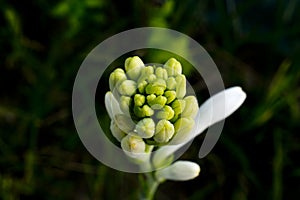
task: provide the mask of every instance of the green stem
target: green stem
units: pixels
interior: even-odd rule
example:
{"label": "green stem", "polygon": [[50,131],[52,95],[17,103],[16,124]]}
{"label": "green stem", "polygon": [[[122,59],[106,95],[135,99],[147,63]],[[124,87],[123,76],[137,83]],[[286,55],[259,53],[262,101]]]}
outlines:
{"label": "green stem", "polygon": [[143,185],[144,185],[142,193],[141,200],[153,200],[155,193],[159,185],[159,182],[155,180],[155,179],[151,173],[147,173],[146,175],[145,173],[145,178],[140,180],[143,181]]}

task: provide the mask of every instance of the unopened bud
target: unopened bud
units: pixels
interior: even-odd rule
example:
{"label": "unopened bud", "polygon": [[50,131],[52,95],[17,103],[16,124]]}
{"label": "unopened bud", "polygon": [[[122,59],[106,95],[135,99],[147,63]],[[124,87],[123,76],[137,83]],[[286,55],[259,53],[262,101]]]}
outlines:
{"label": "unopened bud", "polygon": [[175,132],[173,124],[171,123],[167,120],[163,119],[164,120],[161,120],[157,123],[155,131],[154,140],[159,143],[166,143],[171,139]]}
{"label": "unopened bud", "polygon": [[146,86],[146,93],[148,94],[163,95],[164,91],[166,88],[166,82],[162,79],[156,79],[154,82],[150,83]]}
{"label": "unopened bud", "polygon": [[181,62],[179,62],[174,58],[170,58],[165,64],[164,66],[167,71],[169,77],[170,76],[174,76],[178,75],[182,73],[182,67],[180,63]]}
{"label": "unopened bud", "polygon": [[135,153],[144,153],[146,148],[146,145],[142,138],[137,136],[131,135],[126,135],[121,141],[121,146],[123,150],[128,152]]}
{"label": "unopened bud", "polygon": [[147,117],[149,117],[153,115],[154,113],[153,109],[151,108],[147,105],[143,105],[142,107],[135,106],[133,109],[135,115],[140,118]]}
{"label": "unopened bud", "polygon": [[188,96],[184,98],[185,103],[185,107],[181,115],[183,117],[189,117],[194,118],[197,114],[199,109],[198,102],[195,96]]}
{"label": "unopened bud", "polygon": [[155,71],[156,77],[159,78],[166,80],[167,80],[168,76],[167,70],[161,67],[157,67]]}
{"label": "unopened bud", "polygon": [[119,68],[115,69],[110,75],[109,80],[109,86],[111,91],[115,90],[114,89],[117,85],[117,84],[122,82],[123,81],[127,79],[126,75],[123,69]]}
{"label": "unopened bud", "polygon": [[157,96],[157,97],[153,94],[149,95],[147,97],[147,102],[151,107],[153,109],[159,109],[163,108],[167,101],[167,98],[163,96]]}
{"label": "unopened bud", "polygon": [[176,89],[176,85],[177,85],[176,81],[174,77],[169,77],[167,80],[166,84],[168,85],[166,85],[168,90],[175,90]]}
{"label": "unopened bud", "polygon": [[185,107],[185,101],[183,100],[178,99],[174,101],[173,101],[172,105],[171,103],[173,109],[175,113],[175,115],[178,115],[182,113]]}
{"label": "unopened bud", "polygon": [[176,86],[176,92],[177,98],[181,99],[182,98],[185,96],[186,92],[186,77],[183,75],[177,75],[175,80],[176,80],[177,85]]}
{"label": "unopened bud", "polygon": [[136,94],[134,97],[134,102],[135,106],[142,106],[145,102],[145,96],[140,94]]}
{"label": "unopened bud", "polygon": [[171,106],[165,105],[162,110],[158,111],[156,114],[156,118],[160,119],[164,119],[169,120],[173,118],[174,116],[174,110],[170,107]]}
{"label": "unopened bud", "polygon": [[139,77],[141,73],[142,68],[144,68],[144,64],[142,60],[137,56],[133,56],[135,57],[130,57],[125,60],[125,68],[126,72],[130,79],[135,80],[137,80]]}
{"label": "unopened bud", "polygon": [[137,86],[136,82],[131,80],[125,80],[119,85],[118,90],[121,95],[131,96],[136,93]]}
{"label": "unopened bud", "polygon": [[155,131],[155,125],[154,121],[150,118],[145,118],[141,120],[136,124],[136,126],[134,132],[137,133],[140,137],[145,138],[150,138],[154,135]]}
{"label": "unopened bud", "polygon": [[165,180],[184,181],[188,180],[193,179],[198,176],[200,172],[200,168],[198,164],[193,162],[187,161],[178,161],[167,167],[157,171],[155,174],[159,182],[161,182]]}
{"label": "unopened bud", "polygon": [[164,95],[167,99],[166,105],[167,104],[168,104],[175,100],[176,96],[176,92],[174,91],[165,91]]}

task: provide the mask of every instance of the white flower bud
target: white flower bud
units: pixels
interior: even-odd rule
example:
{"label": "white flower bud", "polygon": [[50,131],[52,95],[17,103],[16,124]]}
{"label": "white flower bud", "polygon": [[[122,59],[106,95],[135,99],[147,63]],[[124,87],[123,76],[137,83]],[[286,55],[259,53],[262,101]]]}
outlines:
{"label": "white flower bud", "polygon": [[157,123],[155,131],[154,140],[159,143],[166,143],[171,139],[175,132],[173,124],[171,123],[167,120],[163,119],[164,120],[161,120]]}
{"label": "white flower bud", "polygon": [[137,80],[139,77],[141,73],[142,68],[144,68],[144,64],[142,60],[137,56],[133,56],[135,57],[130,57],[125,60],[125,68],[126,72],[130,79],[135,80]]}
{"label": "white flower bud", "polygon": [[144,153],[146,148],[146,144],[145,143],[141,137],[130,135],[126,135],[121,141],[121,146],[123,150],[128,152],[135,153]]}
{"label": "white flower bud", "polygon": [[175,113],[175,115],[178,115],[182,113],[185,107],[186,102],[183,100],[178,100],[178,99],[174,101],[173,102],[171,105]]}
{"label": "white flower bud", "polygon": [[188,96],[184,98],[185,103],[185,107],[181,115],[183,117],[189,117],[194,118],[197,114],[199,109],[198,102],[195,96]]}
{"label": "white flower bud", "polygon": [[167,70],[161,67],[157,67],[155,71],[156,77],[159,78],[166,80],[168,79],[168,75]]}
{"label": "white flower bud", "polygon": [[114,120],[111,120],[110,130],[111,130],[113,136],[120,142],[122,139],[123,138],[126,136],[126,133],[121,130],[117,125]]}
{"label": "white flower bud", "polygon": [[145,138],[150,138],[154,135],[155,131],[155,124],[153,120],[154,119],[149,118],[145,118],[141,120],[136,124],[136,126],[134,132],[138,134],[140,137]]}
{"label": "white flower bud", "polygon": [[186,92],[186,77],[183,75],[177,75],[175,79],[177,84],[176,87],[176,92],[177,98],[181,99],[185,96]]}
{"label": "white flower bud", "polygon": [[175,90],[176,89],[176,85],[177,85],[176,81],[174,77],[169,77],[166,82],[167,89],[170,90]]}
{"label": "white flower bud", "polygon": [[162,119],[171,120],[174,116],[174,111],[170,106],[166,105],[165,105],[162,110],[158,111],[155,116],[156,116],[157,119]]}
{"label": "white flower bud", "polygon": [[199,175],[200,171],[200,166],[197,164],[193,162],[187,161],[178,161],[165,168],[158,170],[155,174],[157,179],[161,182],[165,180],[184,181],[193,179]]}
{"label": "white flower bud", "polygon": [[118,90],[121,95],[132,96],[134,94],[135,94],[137,87],[137,86],[136,82],[135,82],[131,80],[125,80],[119,85]]}
{"label": "white flower bud", "polygon": [[174,76],[178,75],[182,73],[182,67],[180,63],[181,62],[178,62],[175,58],[171,58],[165,63],[164,68],[167,70],[168,76]]}
{"label": "white flower bud", "polygon": [[127,79],[126,75],[123,69],[119,68],[115,69],[110,75],[109,80],[109,86],[111,91],[114,91],[114,89],[118,84]]}

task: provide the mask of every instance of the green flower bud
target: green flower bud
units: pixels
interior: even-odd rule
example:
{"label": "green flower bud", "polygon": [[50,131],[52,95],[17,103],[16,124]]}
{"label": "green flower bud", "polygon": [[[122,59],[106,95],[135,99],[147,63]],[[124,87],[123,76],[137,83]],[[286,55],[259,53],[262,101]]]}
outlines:
{"label": "green flower bud", "polygon": [[119,85],[118,90],[121,95],[132,96],[134,94],[135,94],[137,87],[137,86],[136,82],[135,82],[131,80],[125,80]]}
{"label": "green flower bud", "polygon": [[138,89],[140,93],[144,93],[145,89],[145,88],[147,85],[148,84],[147,81],[143,80],[145,81],[140,81],[142,82],[138,83]]}
{"label": "green flower bud", "polygon": [[185,107],[181,115],[183,117],[189,117],[193,118],[197,115],[199,108],[197,100],[195,96],[188,96],[184,98],[185,103]]}
{"label": "green flower bud", "polygon": [[132,131],[133,131],[135,125],[131,118],[128,116],[124,114],[119,114],[115,115],[115,122],[118,126],[123,132],[128,133]]}
{"label": "green flower bud", "polygon": [[135,115],[140,118],[147,117],[149,117],[153,115],[154,113],[154,111],[147,105],[145,105],[142,107],[135,106],[133,110]]}
{"label": "green flower bud", "polygon": [[130,57],[125,60],[125,68],[126,72],[130,79],[135,80],[137,80],[139,77],[141,73],[142,68],[144,68],[144,64],[142,60],[137,56],[133,56],[135,57]]}
{"label": "green flower bud", "polygon": [[162,79],[156,79],[154,82],[150,83],[146,86],[146,93],[149,94],[163,95],[164,91],[166,88],[166,82]]}
{"label": "green flower bud", "polygon": [[120,103],[119,101],[120,107],[123,113],[128,114],[129,114],[129,109],[131,102],[131,98],[127,96],[121,96],[120,99]]}
{"label": "green flower bud", "polygon": [[136,94],[134,97],[134,102],[135,106],[142,106],[145,102],[145,96],[140,94]]}
{"label": "green flower bud", "polygon": [[141,120],[136,124],[136,126],[134,132],[138,134],[140,137],[145,138],[150,138],[154,135],[155,131],[155,124],[153,120],[154,119],[149,118],[145,118]]}
{"label": "green flower bud", "polygon": [[126,133],[121,130],[117,125],[114,120],[111,120],[110,130],[111,130],[113,136],[120,142],[122,139],[123,138],[126,136]]}
{"label": "green flower bud", "polygon": [[170,90],[175,90],[176,89],[176,85],[177,85],[176,81],[174,77],[169,77],[167,80],[166,85],[167,83],[167,89]]}
{"label": "green flower bud", "polygon": [[187,137],[188,139],[188,136],[190,132],[194,126],[195,123],[193,119],[191,118],[180,118],[174,123],[175,133],[176,134],[172,140],[173,145],[174,144],[178,144],[184,142]]}
{"label": "green flower bud", "polygon": [[182,113],[185,107],[186,102],[183,100],[178,99],[174,101],[173,102],[171,105],[175,113],[175,115],[178,115]]}
{"label": "green flower bud", "polygon": [[157,67],[159,68],[156,68],[155,73],[156,77],[159,78],[166,80],[168,79],[168,75],[167,70],[161,67]]}
{"label": "green flower bud", "polygon": [[163,96],[157,96],[157,97],[153,94],[149,95],[147,97],[147,102],[151,107],[153,109],[159,109],[163,108],[163,107],[166,103],[167,102],[167,98]]}
{"label": "green flower bud", "polygon": [[155,131],[154,140],[159,143],[166,143],[171,139],[175,132],[173,124],[171,123],[167,120],[163,119],[164,120],[161,120],[157,123]]}
{"label": "green flower bud", "polygon": [[176,86],[176,92],[177,98],[181,98],[180,99],[184,97],[186,93],[186,79],[184,75],[177,75],[176,78],[177,85]]}
{"label": "green flower bud", "polygon": [[126,75],[123,69],[119,68],[115,69],[110,75],[109,80],[109,86],[111,91],[115,90],[114,89],[117,85],[117,84],[122,82],[123,81],[127,79]]}
{"label": "green flower bud", "polygon": [[121,146],[123,150],[128,152],[135,153],[144,153],[146,148],[146,145],[142,138],[137,136],[131,135],[126,135],[121,141]]}
{"label": "green flower bud", "polygon": [[174,116],[174,114],[175,114],[173,109],[169,106],[165,105],[162,110],[158,111],[156,114],[156,118],[161,119],[171,120]]}
{"label": "green flower bud", "polygon": [[164,66],[167,71],[169,77],[170,76],[174,76],[178,75],[182,73],[182,67],[180,63],[181,62],[179,62],[174,58],[170,58],[165,64]]}
{"label": "green flower bud", "polygon": [[164,94],[164,95],[167,99],[166,105],[167,104],[168,104],[175,100],[176,96],[176,92],[174,91],[166,91]]}

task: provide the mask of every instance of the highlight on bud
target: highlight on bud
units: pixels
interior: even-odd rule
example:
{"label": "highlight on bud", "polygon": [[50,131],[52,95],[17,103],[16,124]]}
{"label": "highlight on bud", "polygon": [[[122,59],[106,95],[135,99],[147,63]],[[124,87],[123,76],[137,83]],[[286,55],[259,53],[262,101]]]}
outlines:
{"label": "highlight on bud", "polygon": [[183,181],[190,180],[195,178],[199,175],[200,171],[200,166],[196,163],[188,161],[177,161],[169,166],[159,170],[155,172],[156,177],[159,182],[162,182],[166,180]]}

